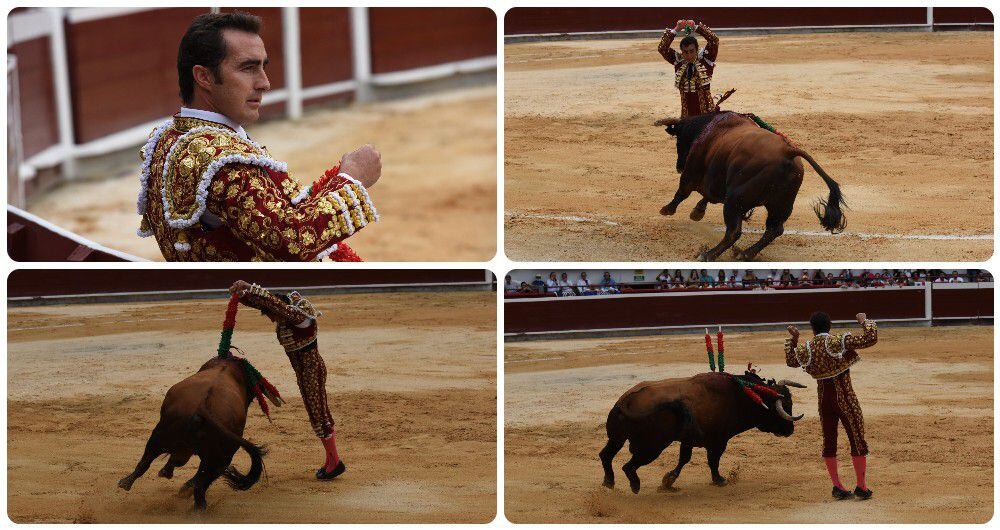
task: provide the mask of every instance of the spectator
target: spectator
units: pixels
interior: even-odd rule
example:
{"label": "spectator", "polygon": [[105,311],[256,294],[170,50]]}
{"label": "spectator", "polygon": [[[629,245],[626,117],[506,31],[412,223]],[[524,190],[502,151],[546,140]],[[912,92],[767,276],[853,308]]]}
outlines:
{"label": "spectator", "polygon": [[726,287],[727,285],[725,270],[719,268],[717,282],[717,286],[722,287]]}
{"label": "spectator", "polygon": [[562,272],[560,277],[559,286],[560,292],[559,290],[560,296],[573,296],[576,294],[571,283],[568,279],[568,273]]}
{"label": "spectator", "polygon": [[587,277],[587,273],[584,271],[580,273],[580,277],[576,284],[577,286],[577,290],[580,295],[584,295],[590,293],[592,290],[589,281]]}
{"label": "spectator", "polygon": [[518,288],[517,284],[513,281],[511,275],[505,275],[504,292],[509,293],[517,292]]}
{"label": "spectator", "polygon": [[522,294],[536,294],[537,292],[535,288],[531,285],[526,282],[522,281],[519,288],[518,292]]}
{"label": "spectator", "polygon": [[685,286],[694,288],[698,287],[700,282],[699,277],[696,270],[691,269]]}
{"label": "spectator", "polygon": [[781,274],[779,278],[779,284],[782,286],[789,286],[793,284],[795,280],[794,276],[791,274],[789,269],[784,269]]}
{"label": "spectator", "polygon": [[669,281],[671,276],[670,275],[668,271],[669,270],[664,269],[656,276],[655,281],[658,283],[665,281],[663,280]]}
{"label": "spectator", "polygon": [[659,290],[668,290],[670,289],[672,285],[670,280],[668,279],[663,279],[665,280],[660,280],[656,285],[656,289]]}
{"label": "spectator", "polygon": [[822,270],[816,269],[813,277],[812,284],[815,286],[820,286],[825,283],[824,276]]}
{"label": "spectator", "polygon": [[[612,278],[609,271],[604,271],[603,278],[601,284],[601,291],[605,293],[616,294],[620,292],[617,282]],[[667,272],[664,270],[661,275]]]}
{"label": "spectator", "polygon": [[542,279],[541,274],[536,274],[534,279],[531,285],[535,288],[536,292],[540,293],[544,293],[546,287],[545,283]]}
{"label": "spectator", "polygon": [[709,288],[714,287],[715,283],[715,279],[709,274],[706,269],[702,269],[699,278],[700,284],[702,288]]}
{"label": "spectator", "polygon": [[951,283],[963,283],[966,281],[963,277],[959,275],[957,271],[953,271],[950,280]]}
{"label": "spectator", "polygon": [[729,278],[729,282],[730,286],[740,288],[744,286],[742,279],[738,279],[736,275],[735,271]]}
{"label": "spectator", "polygon": [[683,287],[685,282],[683,275],[681,270],[677,269],[671,281],[672,287]]}
{"label": "spectator", "polygon": [[760,287],[758,278],[756,277],[754,273],[751,269],[747,269],[745,272],[742,280],[743,286],[751,288],[756,288]]}
{"label": "spectator", "polygon": [[546,287],[548,292],[556,293],[559,297],[559,283],[555,271],[550,272],[548,281],[546,283]]}

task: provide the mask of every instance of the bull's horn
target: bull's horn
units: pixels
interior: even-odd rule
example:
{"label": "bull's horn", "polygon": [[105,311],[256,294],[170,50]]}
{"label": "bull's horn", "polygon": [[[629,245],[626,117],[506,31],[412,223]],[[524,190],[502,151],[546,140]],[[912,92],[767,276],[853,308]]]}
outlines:
{"label": "bull's horn", "polygon": [[790,416],[785,410],[782,403],[780,399],[775,400],[775,409],[779,416],[784,420],[794,422],[799,420],[803,418],[805,414],[801,414],[795,417]]}
{"label": "bull's horn", "polygon": [[806,388],[806,386],[802,384],[792,381],[786,379],[782,379],[775,384],[778,386],[786,386],[798,388]]}
{"label": "bull's horn", "polygon": [[668,117],[666,118],[662,118],[654,122],[653,126],[666,126],[675,125],[680,122],[680,119],[672,117]]}

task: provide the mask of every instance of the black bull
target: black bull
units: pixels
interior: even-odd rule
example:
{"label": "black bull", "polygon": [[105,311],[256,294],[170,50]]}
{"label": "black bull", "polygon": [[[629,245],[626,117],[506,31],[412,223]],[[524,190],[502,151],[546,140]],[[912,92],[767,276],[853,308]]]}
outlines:
{"label": "black bull", "polygon": [[726,234],[718,245],[699,254],[698,259],[712,262],[735,244],[742,234],[742,224],[756,207],[763,206],[767,212],[764,232],[759,241],[742,251],[734,250],[737,261],[749,261],[784,232],[784,224],[791,215],[795,199],[803,179],[803,167],[798,158],[803,158],[814,168],[830,189],[828,199],[817,201],[814,210],[823,228],[833,233],[844,230],[846,222],[842,209],[844,202],[839,186],[807,153],[785,141],[781,136],[761,128],[749,118],[733,112],[717,112],[683,119],[669,118],[656,121],[655,125],[667,125],[667,132],[677,138],[677,169],[681,174],[680,184],[673,199],[660,210],[662,215],[674,215],[679,204],[693,192],[699,192],[703,197],[690,215],[696,221],[703,217],[708,203],[722,203]]}
{"label": "black bull", "polygon": [[613,459],[628,440],[632,457],[622,468],[634,493],[638,493],[641,484],[636,469],[652,462],[675,440],[681,443],[678,465],[663,477],[661,489],[670,489],[690,459],[694,447],[706,447],[713,485],[723,486],[727,482],[719,473],[720,459],[732,437],[754,428],[783,437],[790,436],[794,430],[794,423],[803,416],[791,417],[792,399],[789,387],[803,388],[801,384],[783,380],[766,382],[748,373],[747,377],[755,378],[781,395],[781,399],[765,400],[766,409],[744,394],[741,386],[728,375],[712,372],[689,377],[639,383],[621,396],[609,413],[606,426],[608,442],[599,455],[604,469],[604,486],[614,488]]}
{"label": "black bull", "polygon": [[[215,358],[205,363],[197,373],[172,386],[168,391],[161,406],[160,419],[150,435],[143,454],[134,471],[120,480],[118,485],[127,491],[136,479],[145,473],[156,458],[165,453],[171,455],[158,476],[171,479],[175,468],[185,465],[193,454],[201,460],[196,474],[182,486],[178,494],[182,496],[193,494],[196,507],[202,509],[206,507],[206,490],[221,475],[233,489],[247,490],[259,480],[263,470],[264,449],[242,438],[247,416],[247,409],[253,397],[246,386],[245,371],[238,360]],[[243,448],[251,457],[251,468],[245,476],[229,464],[239,448]]]}

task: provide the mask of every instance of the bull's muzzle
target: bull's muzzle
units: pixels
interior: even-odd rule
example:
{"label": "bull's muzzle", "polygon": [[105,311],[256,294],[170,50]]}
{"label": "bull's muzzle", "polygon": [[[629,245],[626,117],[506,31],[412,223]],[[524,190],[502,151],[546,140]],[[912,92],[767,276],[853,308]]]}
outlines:
{"label": "bull's muzzle", "polygon": [[781,418],[787,421],[794,422],[798,421],[804,417],[804,413],[794,417],[789,414],[784,408],[782,403],[780,399],[776,399],[774,403],[774,408],[775,410]]}

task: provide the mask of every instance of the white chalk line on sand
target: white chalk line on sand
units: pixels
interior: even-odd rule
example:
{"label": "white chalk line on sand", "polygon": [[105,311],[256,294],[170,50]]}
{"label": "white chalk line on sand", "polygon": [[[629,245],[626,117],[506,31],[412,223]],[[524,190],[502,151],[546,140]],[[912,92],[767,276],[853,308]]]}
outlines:
{"label": "white chalk line on sand", "polygon": [[[863,240],[880,238],[906,240],[993,240],[993,234],[956,235],[952,234],[891,234],[842,232],[835,235],[825,231],[818,231],[796,230],[784,230],[783,235],[794,235],[814,237],[855,237]],[[565,216],[538,214],[506,214],[511,218],[523,218],[584,223],[598,223],[613,226],[621,226],[616,222],[579,216]],[[744,228],[742,232],[754,234],[762,234],[765,230],[757,228]],[[725,226],[715,227],[715,232],[725,232]]]}
{"label": "white chalk line on sand", "polygon": [[[784,230],[783,235],[795,235],[821,237],[856,237],[863,240],[880,238],[889,239],[918,240],[992,240],[994,235],[979,235],[923,234],[895,234],[861,233],[844,232],[833,234],[823,231]],[[762,234],[765,230],[757,228],[745,228],[742,232],[757,234]],[[715,232],[725,232],[725,226],[715,227]]]}
{"label": "white chalk line on sand", "polygon": [[507,216],[514,218],[525,218],[560,221],[565,221],[583,223],[598,223],[613,226],[619,226],[619,223],[600,219],[589,218],[580,216],[564,216],[537,214],[507,214]]}
{"label": "white chalk line on sand", "polygon": [[[20,331],[44,329],[52,329],[83,326],[91,324],[89,323],[68,323],[64,324],[59,324],[40,326],[13,328],[9,328],[9,331]],[[168,321],[188,319],[192,317],[189,316],[185,316],[181,317],[172,317],[150,318],[135,319],[117,320],[116,323],[135,323],[153,321]]]}

